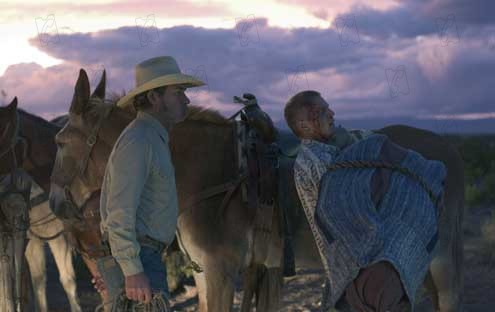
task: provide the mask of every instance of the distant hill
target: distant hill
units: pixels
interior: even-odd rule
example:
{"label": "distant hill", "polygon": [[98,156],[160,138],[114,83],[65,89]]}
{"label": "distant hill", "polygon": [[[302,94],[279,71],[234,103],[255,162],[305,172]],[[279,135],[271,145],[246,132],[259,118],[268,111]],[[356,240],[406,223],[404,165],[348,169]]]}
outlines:
{"label": "distant hill", "polygon": [[[467,134],[471,135],[476,134],[495,134],[495,119],[463,120],[440,120],[404,118],[399,118],[395,119],[364,119],[342,120],[336,120],[336,124],[348,128],[376,129],[395,124],[403,124],[429,130],[437,133],[446,134]],[[275,123],[277,127],[283,129],[289,129],[284,120]]]}

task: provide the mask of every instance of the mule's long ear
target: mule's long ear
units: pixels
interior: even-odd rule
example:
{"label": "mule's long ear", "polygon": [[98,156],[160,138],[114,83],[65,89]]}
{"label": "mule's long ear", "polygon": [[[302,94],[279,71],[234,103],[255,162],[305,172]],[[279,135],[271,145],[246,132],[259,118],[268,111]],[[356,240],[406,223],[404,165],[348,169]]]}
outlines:
{"label": "mule's long ear", "polygon": [[18,101],[17,97],[14,97],[14,98],[11,103],[6,107],[11,110],[16,110],[18,105]]}
{"label": "mule's long ear", "polygon": [[95,89],[92,95],[92,97],[97,97],[101,99],[103,99],[105,98],[106,86],[106,72],[107,71],[103,70],[102,76],[98,85]]}
{"label": "mule's long ear", "polygon": [[89,80],[87,75],[84,69],[80,69],[79,77],[76,83],[75,90],[73,98],[70,109],[70,113],[78,114],[82,114],[89,101],[90,95],[90,89]]}

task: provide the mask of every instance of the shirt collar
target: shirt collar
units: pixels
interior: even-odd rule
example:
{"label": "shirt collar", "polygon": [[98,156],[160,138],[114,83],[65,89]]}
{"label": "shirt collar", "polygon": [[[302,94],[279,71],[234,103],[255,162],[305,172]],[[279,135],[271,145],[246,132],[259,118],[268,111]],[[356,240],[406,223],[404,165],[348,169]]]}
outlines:
{"label": "shirt collar", "polygon": [[142,111],[138,111],[136,119],[139,119],[144,121],[148,124],[155,129],[165,143],[168,143],[169,139],[168,133],[165,127],[154,117],[148,113]]}

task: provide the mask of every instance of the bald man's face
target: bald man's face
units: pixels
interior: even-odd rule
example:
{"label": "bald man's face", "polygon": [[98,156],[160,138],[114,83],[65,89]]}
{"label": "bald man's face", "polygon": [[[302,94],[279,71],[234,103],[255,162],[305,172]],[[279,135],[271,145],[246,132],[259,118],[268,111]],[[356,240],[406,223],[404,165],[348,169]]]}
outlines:
{"label": "bald man's face", "polygon": [[333,136],[335,130],[334,121],[334,117],[335,113],[330,109],[328,103],[321,97],[315,97],[313,100],[315,105],[308,109],[304,112],[306,116],[301,116],[302,118],[300,121],[300,129],[302,134],[301,138],[317,140],[317,141],[326,142]]}

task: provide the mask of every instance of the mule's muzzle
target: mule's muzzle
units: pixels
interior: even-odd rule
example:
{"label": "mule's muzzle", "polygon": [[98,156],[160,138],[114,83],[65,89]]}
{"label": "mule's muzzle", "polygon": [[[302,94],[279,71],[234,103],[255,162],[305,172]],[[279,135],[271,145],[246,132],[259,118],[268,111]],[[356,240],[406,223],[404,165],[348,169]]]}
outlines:
{"label": "mule's muzzle", "polygon": [[82,217],[77,206],[74,203],[69,193],[62,188],[56,184],[53,183],[51,184],[49,201],[51,211],[59,218],[65,223],[73,223],[76,221],[81,221]]}

